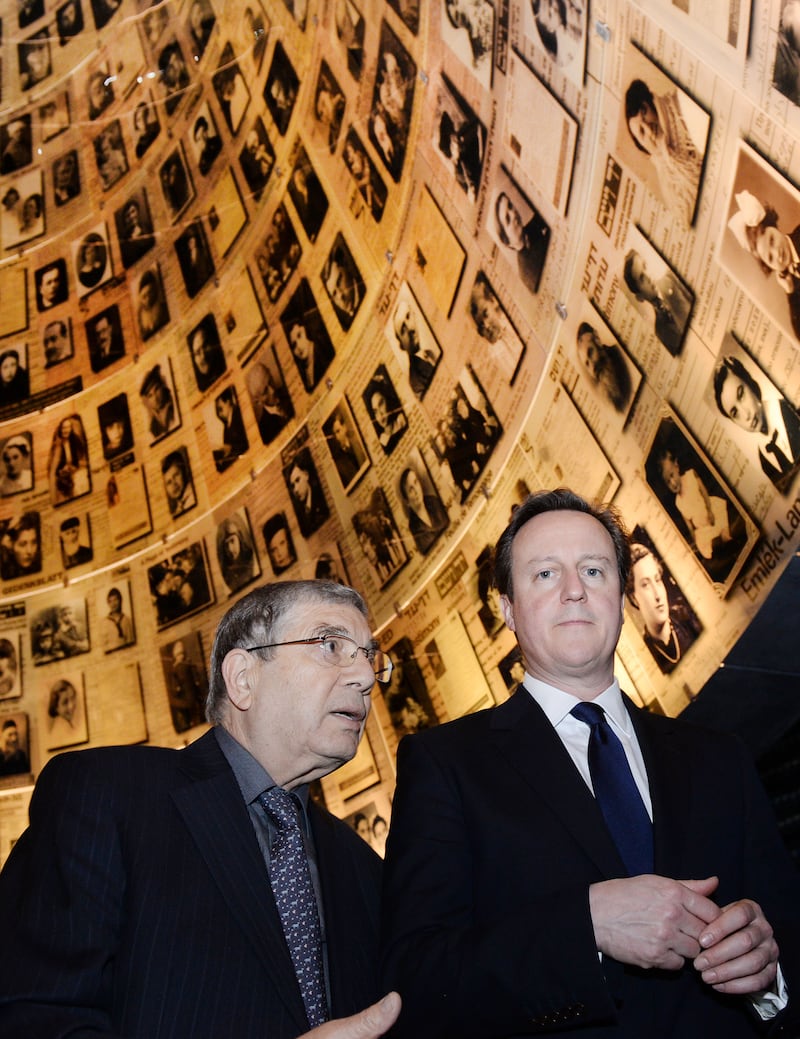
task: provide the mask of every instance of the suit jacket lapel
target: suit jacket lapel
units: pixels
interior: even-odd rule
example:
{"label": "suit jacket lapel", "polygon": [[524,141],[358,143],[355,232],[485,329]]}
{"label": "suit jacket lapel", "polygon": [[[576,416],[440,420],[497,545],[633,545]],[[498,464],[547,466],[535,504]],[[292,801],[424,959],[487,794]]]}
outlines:
{"label": "suit jacket lapel", "polygon": [[263,962],[277,996],[283,1000],[298,1025],[298,1033],[308,1030],[308,1023],[299,989],[289,955],[265,867],[238,784],[213,734],[209,732],[182,753],[182,763],[189,782],[173,790],[173,799],[219,890],[243,932]]}
{"label": "suit jacket lapel", "polygon": [[594,797],[576,768],[557,734],[542,710],[526,690],[522,687],[512,698],[493,712],[492,735],[505,759],[519,772],[524,782],[543,802],[547,803],[574,837],[577,843],[593,861],[602,875],[611,878],[627,875],[618,852],[608,832]]}

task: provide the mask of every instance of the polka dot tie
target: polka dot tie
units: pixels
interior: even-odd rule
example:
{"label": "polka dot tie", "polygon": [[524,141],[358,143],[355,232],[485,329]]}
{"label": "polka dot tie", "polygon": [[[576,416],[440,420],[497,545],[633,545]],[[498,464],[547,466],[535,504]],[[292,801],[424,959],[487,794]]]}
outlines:
{"label": "polka dot tie", "polygon": [[305,848],[299,824],[296,798],[282,787],[276,786],[260,795],[258,799],[275,824],[277,832],[270,854],[270,881],[297,979],[300,987],[310,1027],[315,1027],[328,1019],[323,970],[320,921]]}

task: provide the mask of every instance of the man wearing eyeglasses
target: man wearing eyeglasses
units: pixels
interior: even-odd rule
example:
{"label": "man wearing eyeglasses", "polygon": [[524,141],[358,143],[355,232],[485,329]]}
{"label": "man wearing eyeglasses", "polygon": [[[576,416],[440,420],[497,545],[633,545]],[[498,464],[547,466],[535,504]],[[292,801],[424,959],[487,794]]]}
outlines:
{"label": "man wearing eyeglasses", "polygon": [[55,756],[43,770],[31,801],[31,825],[15,846],[0,877],[0,1039],[40,1039],[88,1033],[138,1039],[293,1039],[303,1033],[318,1039],[378,1039],[392,1024],[400,1007],[395,993],[378,1002],[377,943],[380,860],[352,830],[308,798],[308,786],[353,757],[366,724],[375,678],[388,679],[392,666],[371,637],[366,604],[357,592],[333,581],[298,581],[267,584],[238,600],[221,620],[212,649],[207,716],[213,728],[183,750],[148,747],[99,748]]}

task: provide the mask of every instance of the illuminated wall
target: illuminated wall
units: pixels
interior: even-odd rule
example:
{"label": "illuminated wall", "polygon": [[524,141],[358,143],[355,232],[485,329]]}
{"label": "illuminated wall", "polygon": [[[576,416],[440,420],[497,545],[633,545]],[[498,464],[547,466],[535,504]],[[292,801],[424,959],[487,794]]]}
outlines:
{"label": "illuminated wall", "polygon": [[[569,3],[550,33],[526,2],[373,0],[267,3],[3,0],[0,138],[0,669],[0,715],[15,722],[31,766],[0,780],[0,847],[18,833],[31,775],[63,747],[144,741],[178,746],[200,733],[207,658],[216,622],[230,600],[260,580],[333,574],[356,585],[367,596],[382,643],[401,664],[394,686],[379,695],[359,759],[323,784],[328,805],[340,814],[388,815],[397,737],[506,698],[518,677],[515,646],[485,587],[487,552],[526,491],[561,483],[617,504],[669,600],[669,622],[656,639],[645,591],[634,596],[618,652],[623,686],[642,703],[675,714],[696,695],[766,596],[792,552],[800,518],[795,459],[800,459],[797,254],[791,231],[800,224],[797,87],[778,28],[782,4],[739,5],[648,2]],[[771,207],[786,251],[782,271],[761,269],[757,225]],[[767,405],[751,429],[732,420],[731,389],[756,383]],[[727,388],[716,402],[713,371],[727,358]],[[777,455],[759,428],[778,429]]]}

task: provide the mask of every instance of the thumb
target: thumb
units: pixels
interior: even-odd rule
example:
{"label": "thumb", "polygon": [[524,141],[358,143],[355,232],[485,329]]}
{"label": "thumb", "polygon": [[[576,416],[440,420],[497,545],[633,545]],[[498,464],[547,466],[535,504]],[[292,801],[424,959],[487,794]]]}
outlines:
{"label": "thumb", "polygon": [[396,1020],[400,1011],[401,1001],[399,994],[391,991],[378,1002],[350,1017],[333,1020],[319,1026],[304,1034],[300,1039],[377,1039],[390,1029]]}
{"label": "thumb", "polygon": [[682,880],[680,883],[694,892],[703,896],[707,897],[715,891],[719,883],[719,879],[716,875],[699,880]]}

